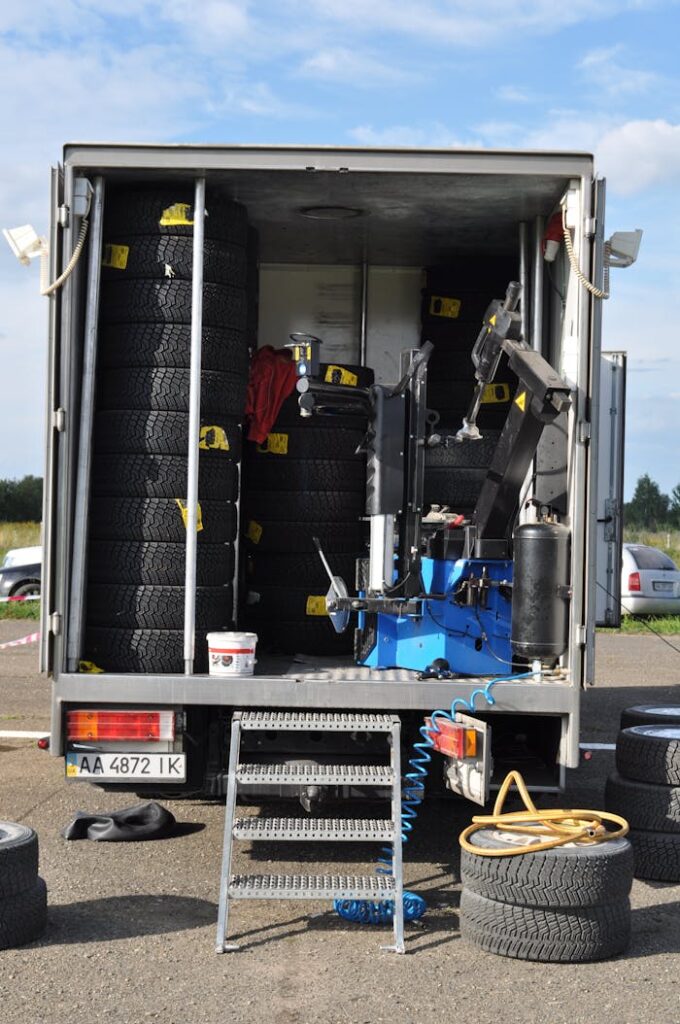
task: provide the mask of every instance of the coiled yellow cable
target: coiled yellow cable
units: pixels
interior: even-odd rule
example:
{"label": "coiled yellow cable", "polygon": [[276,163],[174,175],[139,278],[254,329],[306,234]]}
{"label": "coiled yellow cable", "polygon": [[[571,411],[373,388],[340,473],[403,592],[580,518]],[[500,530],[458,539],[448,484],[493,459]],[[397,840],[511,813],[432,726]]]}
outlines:
{"label": "coiled yellow cable", "polygon": [[[539,811],[533,802],[521,774],[512,770],[506,777],[499,791],[492,815],[474,815],[471,824],[460,834],[459,841],[462,848],[475,855],[488,857],[515,856],[534,853],[575,842],[590,844],[600,843],[625,836],[629,830],[628,821],[613,813],[583,809],[550,809]],[[495,849],[476,846],[469,842],[469,837],[475,832],[486,827],[492,827],[499,831],[546,836],[543,841],[522,846],[513,845],[506,848]],[[503,813],[502,809],[509,791],[514,783],[517,788],[527,810]],[[608,832],[605,822],[617,825],[617,829]]]}

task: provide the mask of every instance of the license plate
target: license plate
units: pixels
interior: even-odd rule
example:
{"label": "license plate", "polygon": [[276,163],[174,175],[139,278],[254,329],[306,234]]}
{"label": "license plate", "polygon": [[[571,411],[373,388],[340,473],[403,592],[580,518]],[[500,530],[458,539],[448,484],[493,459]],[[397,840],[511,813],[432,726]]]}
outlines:
{"label": "license plate", "polygon": [[673,582],[663,581],[653,581],[653,590],[659,592],[668,592],[672,593],[674,588]]}
{"label": "license plate", "polygon": [[89,752],[82,753],[70,752],[66,754],[65,771],[68,778],[90,781],[125,781],[154,782],[161,781],[184,782],[186,778],[186,754],[176,754]]}

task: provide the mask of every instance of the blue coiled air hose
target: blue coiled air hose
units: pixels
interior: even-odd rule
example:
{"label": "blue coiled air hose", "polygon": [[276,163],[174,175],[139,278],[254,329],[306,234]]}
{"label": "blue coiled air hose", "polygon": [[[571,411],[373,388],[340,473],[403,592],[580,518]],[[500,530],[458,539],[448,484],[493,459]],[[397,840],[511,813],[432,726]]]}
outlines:
{"label": "blue coiled air hose", "polygon": [[[418,728],[423,740],[413,744],[413,754],[409,760],[410,771],[405,774],[402,796],[402,843],[406,845],[418,812],[418,808],[424,799],[425,781],[432,760],[430,750],[435,746],[432,734],[440,731],[436,723],[441,718],[454,722],[456,712],[460,710],[475,711],[477,698],[482,696],[490,707],[496,702],[490,690],[498,683],[515,681],[535,674],[531,672],[494,677],[483,687],[474,690],[469,699],[457,698],[453,700],[449,710],[437,709],[430,714],[430,727],[424,724]],[[352,922],[366,924],[386,924],[392,921],[394,913],[394,901],[336,900],[333,907],[341,917]],[[418,894],[405,890],[403,894],[404,921],[415,920],[423,916],[427,908],[425,900]],[[392,848],[382,847],[375,872],[381,875],[392,875]]]}

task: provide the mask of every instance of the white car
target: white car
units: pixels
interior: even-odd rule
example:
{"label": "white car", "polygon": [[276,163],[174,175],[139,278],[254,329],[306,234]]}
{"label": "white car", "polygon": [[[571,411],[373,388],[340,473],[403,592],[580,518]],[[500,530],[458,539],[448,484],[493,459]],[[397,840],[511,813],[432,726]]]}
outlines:
{"label": "white car", "polygon": [[680,614],[680,571],[670,557],[658,549],[642,544],[624,544],[622,554],[621,595],[622,612],[634,615],[658,615]]}

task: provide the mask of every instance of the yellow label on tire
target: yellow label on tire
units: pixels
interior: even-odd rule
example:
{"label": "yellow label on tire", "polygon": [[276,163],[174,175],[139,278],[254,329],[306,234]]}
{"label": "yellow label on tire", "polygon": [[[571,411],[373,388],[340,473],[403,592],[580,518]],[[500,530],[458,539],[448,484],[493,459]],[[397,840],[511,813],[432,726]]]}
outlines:
{"label": "yellow label on tire", "polygon": [[126,270],[128,259],[130,248],[126,246],[111,244],[105,244],[102,259],[102,266],[120,270]]}
{"label": "yellow label on tire", "polygon": [[249,521],[246,533],[247,538],[254,544],[258,544],[261,538],[263,532],[263,528],[257,521],[252,520]]}
{"label": "yellow label on tire", "polygon": [[429,315],[451,318],[458,318],[460,313],[461,303],[461,299],[433,295],[430,300]]}
{"label": "yellow label on tire", "polygon": [[481,400],[482,404],[491,404],[506,403],[510,401],[510,388],[508,384],[504,383],[494,383],[486,386],[483,392]]}
{"label": "yellow label on tire", "polygon": [[284,455],[288,455],[288,447],[289,435],[285,433],[269,433],[263,444],[257,446],[257,451],[261,453]]}
{"label": "yellow label on tire", "polygon": [[81,659],[79,662],[79,672],[87,674],[99,674],[104,672],[104,670],[91,661]]}
{"label": "yellow label on tire", "polygon": [[328,614],[325,596],[317,595],[310,595],[307,597],[306,608],[306,615],[311,616],[327,616]]}
{"label": "yellow label on tire", "polygon": [[200,432],[199,449],[204,450],[216,450],[229,451],[230,447],[226,432],[222,427],[215,425],[202,426]]}
{"label": "yellow label on tire", "polygon": [[[186,503],[177,497],[175,500],[179,508],[182,519],[185,529],[188,529],[188,508]],[[197,503],[197,523],[196,528],[197,532],[203,531],[202,516],[202,512],[200,503]]]}
{"label": "yellow label on tire", "polygon": [[175,203],[164,210],[159,221],[159,226],[188,226],[193,225],[194,221],[190,218],[191,204],[185,203]]}
{"label": "yellow label on tire", "polygon": [[346,386],[356,387],[358,383],[358,376],[345,368],[341,366],[333,365],[327,367],[324,380],[328,383],[345,385]]}

